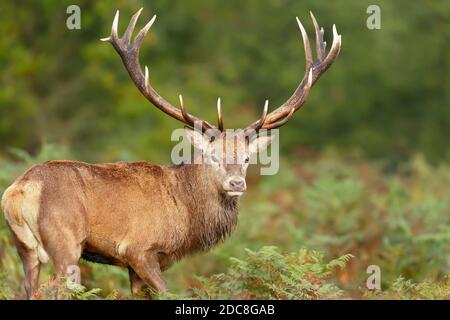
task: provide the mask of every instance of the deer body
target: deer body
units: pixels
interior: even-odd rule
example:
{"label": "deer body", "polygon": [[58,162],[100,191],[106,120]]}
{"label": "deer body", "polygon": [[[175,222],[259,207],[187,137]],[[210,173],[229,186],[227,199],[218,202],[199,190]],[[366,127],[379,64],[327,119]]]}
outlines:
{"label": "deer body", "polygon": [[[143,254],[152,255],[162,271],[178,259],[190,252],[209,249],[232,231],[237,221],[239,197],[227,197],[210,176],[214,173],[209,165],[198,165],[160,166],[145,162],[101,164],[90,164],[74,161],[51,161],[33,167],[15,182],[4,194],[2,202],[6,218],[19,241],[27,244],[35,260],[29,266],[47,262],[50,256],[55,262],[57,271],[63,276],[70,265],[77,265],[80,257],[93,261],[138,269],[133,261]],[[146,270],[135,270],[139,273]]]}

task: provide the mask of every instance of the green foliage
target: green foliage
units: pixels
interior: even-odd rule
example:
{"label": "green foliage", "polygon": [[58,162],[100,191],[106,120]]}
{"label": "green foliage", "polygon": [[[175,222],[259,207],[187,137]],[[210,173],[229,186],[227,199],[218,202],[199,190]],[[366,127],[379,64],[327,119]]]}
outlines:
{"label": "green foliage", "polygon": [[119,291],[116,289],[112,290],[105,298],[105,300],[118,300],[119,295]]}
{"label": "green foliage", "polygon": [[162,300],[189,300],[194,299],[190,296],[180,294],[168,292],[157,292],[153,290],[149,289],[142,295],[141,294],[141,298],[146,299],[149,297],[153,299]]}
{"label": "green foliage", "polygon": [[[33,296],[32,299],[39,300],[45,300],[54,299],[58,297],[60,299],[83,300],[95,300],[100,298],[99,295],[102,289],[98,288],[94,288],[89,290],[84,286],[80,284],[74,283],[68,283],[66,279],[62,279],[58,281],[52,278],[40,286],[37,291]],[[105,299],[115,299],[117,296],[116,292],[112,291]]]}
{"label": "green foliage", "polygon": [[[400,274],[416,279],[423,277],[427,272],[438,278],[445,275],[449,266],[450,243],[449,238],[450,209],[448,201],[450,174],[448,167],[444,166],[434,169],[430,167],[419,157],[404,165],[395,174],[385,173],[376,167],[355,159],[346,159],[336,160],[339,156],[332,153],[314,162],[303,165],[289,172],[298,172],[310,182],[298,182],[296,187],[291,186],[287,196],[284,191],[275,191],[267,202],[277,203],[278,211],[270,216],[280,226],[263,229],[263,233],[268,232],[280,241],[285,240],[289,248],[291,243],[301,243],[310,248],[326,249],[331,256],[337,256],[350,252],[359,258],[352,267],[361,269],[370,264],[380,265],[383,270],[390,269],[384,280],[389,283]],[[279,233],[283,227],[287,231]]]}
{"label": "green foliage", "polygon": [[[80,300],[90,300],[98,298],[98,294],[102,291],[100,288],[96,288],[89,290],[87,290],[85,286],[81,285],[74,285],[76,286],[72,286],[68,291],[67,289],[66,295],[69,299]],[[115,293],[114,291],[108,295],[106,299],[111,299],[115,297]]]}
{"label": "green foliage", "polygon": [[196,292],[196,298],[209,299],[330,299],[339,297],[344,293],[338,287],[329,280],[333,270],[338,267],[343,268],[352,255],[346,255],[327,263],[323,263],[323,255],[319,252],[302,249],[296,253],[281,254],[275,246],[264,247],[257,251],[245,250],[247,256],[243,260],[235,258],[230,258],[230,265],[227,272],[206,278],[199,278],[201,289]]}
{"label": "green foliage", "polygon": [[410,280],[406,280],[401,276],[397,278],[389,289],[385,291],[374,291],[366,293],[365,297],[371,299],[379,299],[402,300],[421,300],[425,299],[430,300],[438,300],[436,299],[446,300],[450,300],[450,275],[445,282],[435,283],[428,281],[424,281],[417,284]]}

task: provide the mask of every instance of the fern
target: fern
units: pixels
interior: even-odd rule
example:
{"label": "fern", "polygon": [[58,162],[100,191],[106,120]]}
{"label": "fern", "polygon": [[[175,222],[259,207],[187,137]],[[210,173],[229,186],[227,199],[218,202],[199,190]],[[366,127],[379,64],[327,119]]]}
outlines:
{"label": "fern", "polygon": [[450,299],[450,276],[446,276],[446,280],[439,283],[434,283],[430,281],[424,281],[420,283],[415,283],[410,279],[406,280],[403,276],[399,276],[386,291],[365,292],[365,297],[371,299],[384,299],[407,300],[421,299],[435,300],[437,299],[446,300]]}
{"label": "fern", "polygon": [[340,297],[344,292],[329,280],[330,271],[336,267],[344,267],[346,262],[353,256],[347,255],[327,263],[323,263],[323,253],[302,249],[295,253],[281,253],[276,247],[266,246],[257,251],[246,249],[246,259],[231,258],[228,272],[205,278],[198,278],[203,288],[195,292],[196,298],[221,299],[331,299]]}
{"label": "fern", "polygon": [[96,288],[89,290],[87,290],[83,285],[77,284],[79,285],[71,285],[70,290],[68,287],[64,294],[68,297],[68,298],[78,300],[87,300],[98,299],[99,295],[102,290],[100,288]]}

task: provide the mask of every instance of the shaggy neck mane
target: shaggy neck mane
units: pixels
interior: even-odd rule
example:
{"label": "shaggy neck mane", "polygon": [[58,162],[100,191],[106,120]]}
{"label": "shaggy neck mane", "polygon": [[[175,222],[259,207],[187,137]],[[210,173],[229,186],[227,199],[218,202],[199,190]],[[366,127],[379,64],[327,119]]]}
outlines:
{"label": "shaggy neck mane", "polygon": [[232,232],[236,226],[239,207],[239,197],[230,197],[220,190],[213,176],[214,172],[210,165],[203,165],[187,164],[177,167],[177,175],[184,179],[178,181],[187,181],[187,183],[178,187],[183,199],[183,203],[188,209],[189,230],[186,241],[186,247],[187,251],[208,250],[222,240]]}

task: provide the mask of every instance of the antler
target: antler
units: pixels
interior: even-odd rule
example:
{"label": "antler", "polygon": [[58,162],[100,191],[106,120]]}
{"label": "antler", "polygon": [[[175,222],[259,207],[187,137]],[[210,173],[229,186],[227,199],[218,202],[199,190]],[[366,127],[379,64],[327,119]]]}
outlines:
{"label": "antler", "polygon": [[[205,121],[187,113],[183,105],[182,98],[180,94],[180,104],[181,109],[175,107],[158,94],[149,83],[149,74],[147,66],[145,68],[145,74],[142,72],[139,61],[139,50],[144,37],[156,19],[156,15],[141,29],[133,41],[131,39],[136,23],[142,11],[142,8],[133,15],[125,32],[122,38],[119,38],[117,28],[118,30],[119,11],[117,11],[113,21],[111,33],[109,37],[100,40],[110,42],[120,56],[132,80],[144,97],[159,109],[172,117],[192,127],[197,123],[201,124],[202,132],[216,127]],[[219,128],[221,125],[221,115],[219,112]]]}
{"label": "antler", "polygon": [[[111,33],[109,37],[100,39],[111,43],[121,58],[131,78],[144,97],[159,109],[174,118],[184,123],[189,126],[194,127],[197,123],[201,125],[202,132],[211,129],[218,129],[223,132],[223,124],[220,97],[217,102],[218,120],[218,128],[204,120],[198,118],[186,112],[181,95],[180,96],[180,108],[175,107],[158,94],[149,83],[149,72],[147,66],[145,68],[145,73],[142,72],[139,61],[139,49],[146,34],[156,19],[156,15],[141,29],[133,41],[131,39],[137,21],[142,11],[142,8],[133,15],[125,32],[122,38],[119,38],[117,28],[118,30],[119,11],[117,11],[113,21]],[[326,44],[323,40],[323,28],[320,28],[313,14],[310,13],[314,25],[316,36],[317,63],[313,63],[312,55],[308,37],[299,19],[297,21],[302,35],[304,46],[306,62],[306,69],[304,77],[291,97],[282,105],[275,110],[268,114],[268,101],[266,100],[261,118],[250,125],[247,129],[252,129],[256,131],[263,129],[272,129],[280,127],[288,121],[292,116],[305,102],[309,94],[310,89],[320,77],[334,62],[340,52],[341,44],[341,36],[337,34],[335,25],[333,25],[333,44],[327,56],[325,58],[325,50]]]}
{"label": "antler", "polygon": [[327,56],[325,57],[326,42],[323,41],[324,29],[320,28],[312,12],[309,12],[315,28],[316,40],[317,62],[313,63],[313,60],[308,36],[298,17],[296,18],[302,35],[305,53],[306,63],[306,70],[303,78],[296,90],[290,98],[278,108],[267,115],[267,100],[264,109],[263,116],[257,121],[251,124],[246,130],[251,129],[257,131],[261,129],[272,129],[280,127],[288,121],[297,110],[303,106],[309,94],[311,88],[325,71],[334,63],[341,49],[341,35],[338,35],[335,25],[333,25],[333,44]]}

